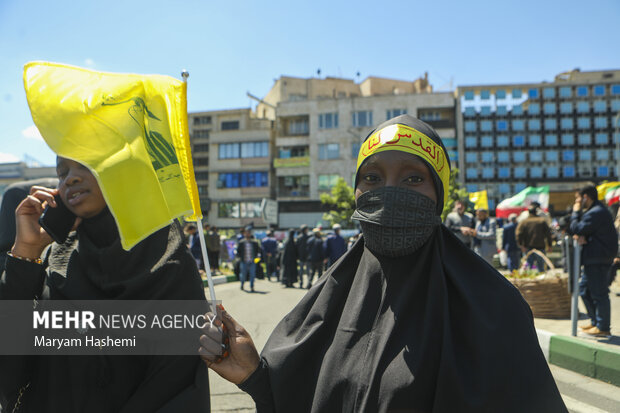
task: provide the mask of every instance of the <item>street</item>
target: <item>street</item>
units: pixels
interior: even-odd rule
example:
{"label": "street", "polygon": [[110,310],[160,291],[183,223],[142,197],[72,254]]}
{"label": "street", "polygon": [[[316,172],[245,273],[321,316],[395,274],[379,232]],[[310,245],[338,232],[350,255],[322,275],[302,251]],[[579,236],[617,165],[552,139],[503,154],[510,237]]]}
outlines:
{"label": "street", "polygon": [[[308,290],[298,288],[286,289],[279,283],[262,280],[256,280],[256,293],[240,291],[238,281],[216,286],[217,297],[232,316],[249,331],[258,349],[262,349],[274,327],[294,306]],[[617,387],[555,366],[550,366],[568,409],[572,413],[620,412],[620,392]],[[252,399],[234,385],[222,379],[210,370],[211,407],[213,413],[254,412],[254,405]]]}

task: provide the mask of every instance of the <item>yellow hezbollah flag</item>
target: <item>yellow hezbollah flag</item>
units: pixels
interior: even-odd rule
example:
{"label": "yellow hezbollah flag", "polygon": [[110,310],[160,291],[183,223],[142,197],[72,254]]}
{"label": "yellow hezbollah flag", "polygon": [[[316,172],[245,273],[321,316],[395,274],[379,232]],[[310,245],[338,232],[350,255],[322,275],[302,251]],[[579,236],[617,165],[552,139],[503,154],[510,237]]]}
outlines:
{"label": "yellow hezbollah flag", "polygon": [[474,208],[475,210],[482,209],[488,210],[488,201],[487,192],[488,191],[485,190],[481,191],[469,193],[469,201],[473,203],[474,204]]}
{"label": "yellow hezbollah flag", "polygon": [[24,85],[33,120],[50,148],[58,155],[86,165],[97,179],[107,204],[117,222],[123,248],[128,250],[149,235],[169,224],[174,218],[191,215],[194,220],[201,214],[190,149],[187,116],[186,83],[168,76],[104,73],[65,65],[43,62],[30,62],[24,68]]}

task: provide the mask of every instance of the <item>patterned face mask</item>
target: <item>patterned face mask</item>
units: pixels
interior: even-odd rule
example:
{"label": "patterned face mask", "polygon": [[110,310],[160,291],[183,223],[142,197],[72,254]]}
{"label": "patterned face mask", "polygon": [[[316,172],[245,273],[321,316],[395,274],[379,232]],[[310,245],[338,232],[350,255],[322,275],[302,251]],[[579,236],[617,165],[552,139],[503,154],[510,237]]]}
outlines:
{"label": "patterned face mask", "polygon": [[413,253],[426,242],[436,227],[441,224],[441,218],[436,215],[436,203],[428,197],[416,191],[405,188],[387,186],[379,189],[363,193],[356,201],[356,209],[351,218],[360,221],[365,244],[370,250],[378,254],[393,257],[399,257]]}

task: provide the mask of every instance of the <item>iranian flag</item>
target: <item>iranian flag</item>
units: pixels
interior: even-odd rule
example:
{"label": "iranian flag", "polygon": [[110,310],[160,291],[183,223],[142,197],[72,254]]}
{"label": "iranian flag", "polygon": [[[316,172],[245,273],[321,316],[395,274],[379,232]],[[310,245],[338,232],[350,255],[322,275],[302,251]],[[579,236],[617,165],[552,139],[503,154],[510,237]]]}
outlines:
{"label": "iranian flag", "polygon": [[611,205],[620,201],[620,182],[615,181],[613,182],[608,182],[597,186],[598,197],[600,201],[605,200],[606,205]]}
{"label": "iranian flag", "polygon": [[506,199],[499,203],[496,209],[496,217],[501,218],[507,218],[512,213],[520,214],[522,211],[526,210],[530,203],[536,201],[541,205],[541,209],[547,211],[549,202],[549,185],[536,187],[527,187],[517,194],[510,198]]}

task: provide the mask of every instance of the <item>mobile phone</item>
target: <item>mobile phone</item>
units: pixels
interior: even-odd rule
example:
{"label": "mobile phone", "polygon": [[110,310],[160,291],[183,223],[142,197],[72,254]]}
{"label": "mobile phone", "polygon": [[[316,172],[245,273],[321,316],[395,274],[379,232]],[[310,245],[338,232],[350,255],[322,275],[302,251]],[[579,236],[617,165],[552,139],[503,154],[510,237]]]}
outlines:
{"label": "mobile phone", "polygon": [[55,195],[56,207],[47,206],[39,219],[39,223],[44,230],[51,236],[53,240],[60,244],[66,240],[74,224],[77,217],[72,213],[62,201],[59,195]]}

